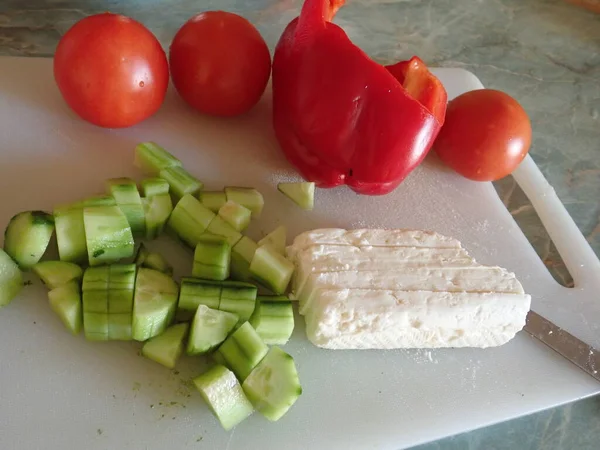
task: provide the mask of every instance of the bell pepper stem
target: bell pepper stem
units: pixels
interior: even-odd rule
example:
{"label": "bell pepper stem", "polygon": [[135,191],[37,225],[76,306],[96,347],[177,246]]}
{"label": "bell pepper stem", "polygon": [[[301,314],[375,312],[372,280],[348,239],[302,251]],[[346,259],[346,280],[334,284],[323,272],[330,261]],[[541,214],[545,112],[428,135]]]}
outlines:
{"label": "bell pepper stem", "polygon": [[346,0],[305,0],[300,16],[296,33],[304,33],[310,30],[313,30],[318,27],[325,27],[326,23],[332,21],[336,13],[344,4]]}

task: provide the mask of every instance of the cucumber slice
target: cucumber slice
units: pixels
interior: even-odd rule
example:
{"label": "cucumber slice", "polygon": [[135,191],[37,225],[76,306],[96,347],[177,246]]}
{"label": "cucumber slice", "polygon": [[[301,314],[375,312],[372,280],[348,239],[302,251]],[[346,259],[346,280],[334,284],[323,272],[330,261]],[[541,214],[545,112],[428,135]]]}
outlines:
{"label": "cucumber slice", "polygon": [[277,421],[283,416],[302,394],[302,390],[294,361],[292,357],[277,347],[272,347],[264,358],[243,382],[242,387],[248,399],[259,412],[270,421]]}
{"label": "cucumber slice", "polygon": [[182,165],[181,161],[168,152],[163,148],[152,142],[145,142],[137,145],[135,149],[134,161],[134,165],[146,173],[153,175],[157,175],[163,169],[169,167],[180,166]]}
{"label": "cucumber slice", "polygon": [[54,219],[52,215],[42,211],[26,211],[18,214],[11,218],[5,232],[4,250],[23,269],[28,269],[39,261],[45,252],[47,248],[54,231]]}
{"label": "cucumber slice", "polygon": [[152,240],[161,235],[170,216],[173,210],[172,200],[170,195],[166,194],[160,194],[142,200],[145,215],[146,227],[146,239]]}
{"label": "cucumber slice", "polygon": [[95,290],[89,291],[83,291],[82,297],[83,309],[83,313],[97,313],[108,314],[108,304],[109,290]]}
{"label": "cucumber slice", "polygon": [[87,247],[83,217],[83,208],[74,206],[67,206],[63,207],[59,207],[54,210],[54,215],[57,243],[60,261],[78,263],[86,263],[88,259]]}
{"label": "cucumber slice", "polygon": [[160,171],[159,176],[167,181],[170,187],[170,192],[173,197],[177,201],[185,195],[188,194],[195,195],[203,188],[203,184],[182,167],[176,166],[166,168]]}
{"label": "cucumber slice", "polygon": [[134,236],[144,236],[146,227],[145,218],[145,214],[140,195],[136,183],[132,179],[126,178],[115,178],[107,180],[107,187],[108,191],[114,198],[117,204],[125,215],[131,228],[132,232]]}
{"label": "cucumber slice", "polygon": [[133,256],[134,250],[134,239],[127,219],[119,207],[115,206],[97,206],[93,207],[85,207],[83,212],[89,262],[91,266],[114,263],[123,258],[127,258]]}
{"label": "cucumber slice", "polygon": [[202,205],[199,201],[191,195],[184,195],[176,205],[167,223],[169,230],[179,237],[179,239],[190,247],[194,249],[209,225],[214,218],[215,214]]}
{"label": "cucumber slice", "polygon": [[161,334],[152,338],[146,342],[142,348],[142,355],[172,370],[183,351],[184,340],[187,335],[189,327],[189,323],[180,323],[170,327]]}
{"label": "cucumber slice", "polygon": [[173,273],[173,267],[163,256],[158,253],[148,251],[144,245],[140,244],[137,255],[136,254],[135,264],[140,267],[144,267],[160,271],[171,276]]}
{"label": "cucumber slice", "polygon": [[76,335],[81,331],[82,323],[82,305],[80,288],[77,281],[71,281],[54,288],[48,292],[49,303],[52,309],[59,317],[65,326],[72,334]]}
{"label": "cucumber slice", "polygon": [[262,246],[257,249],[250,265],[249,269],[253,277],[277,294],[283,294],[286,290],[294,270],[293,264],[268,244]]}
{"label": "cucumber slice", "polygon": [[170,187],[168,181],[161,178],[150,178],[141,181],[141,185],[143,196],[146,198],[150,198],[154,196],[159,195],[169,194]]}
{"label": "cucumber slice", "polygon": [[258,241],[258,246],[261,246],[269,244],[279,253],[282,255],[285,255],[286,242],[287,238],[287,231],[285,226],[280,226],[268,234],[262,239]]}
{"label": "cucumber slice", "polygon": [[192,276],[200,278],[221,281],[229,278],[229,271],[231,252],[231,247],[225,238],[213,235],[204,235],[199,241],[195,249]]}
{"label": "cucumber slice", "polygon": [[225,187],[225,192],[227,201],[231,201],[241,205],[252,211],[252,217],[257,218],[261,215],[264,205],[264,199],[261,193],[254,188],[240,187]]}
{"label": "cucumber slice", "polygon": [[267,354],[268,348],[254,329],[248,322],[245,322],[232,334],[225,340],[218,350],[225,360],[228,366],[235,374],[240,381],[244,381],[245,379],[263,358]]}
{"label": "cucumber slice", "polygon": [[86,207],[103,206],[116,206],[117,203],[114,197],[110,195],[96,195],[84,200],[77,205],[84,208]]}
{"label": "cucumber slice", "polygon": [[193,380],[196,387],[214,415],[219,421],[225,430],[230,430],[253,413],[253,407],[246,397],[241,386],[233,373],[222,365],[218,365]]}
{"label": "cucumber slice", "polygon": [[0,307],[7,305],[19,294],[23,287],[23,281],[22,274],[18,266],[10,256],[0,247]]}
{"label": "cucumber slice", "polygon": [[132,340],[132,313],[123,313],[113,314],[109,313],[108,318],[108,340],[116,340],[127,341]]}
{"label": "cucumber slice", "polygon": [[258,247],[257,243],[245,236],[243,236],[238,243],[233,246],[232,249],[230,271],[231,278],[241,281],[250,281],[252,278],[249,268],[255,252]]}
{"label": "cucumber slice", "polygon": [[250,224],[252,212],[248,208],[231,201],[227,201],[218,211],[218,215],[233,228],[237,231],[240,232],[246,229]]}
{"label": "cucumber slice", "polygon": [[196,311],[199,305],[205,305],[210,308],[215,309],[219,308],[222,286],[220,282],[204,280],[188,277],[184,277],[181,281],[181,286],[178,307],[183,310],[187,310]]}
{"label": "cucumber slice", "polygon": [[[108,313],[85,312],[84,309],[83,316],[84,333],[87,340],[94,341],[107,341],[108,339],[109,328],[108,323]],[[86,292],[82,295],[85,299]]]}
{"label": "cucumber slice", "polygon": [[236,314],[239,318],[239,322],[240,324],[248,320],[251,316],[255,308],[257,293],[257,288],[255,285],[248,283],[236,281],[223,282],[221,294],[219,309],[225,311]]}
{"label": "cucumber slice", "polygon": [[206,232],[214,235],[219,236],[226,238],[228,243],[233,246],[242,238],[242,234],[236,230],[224,220],[221,216],[218,215],[213,218],[206,230]]}
{"label": "cucumber slice", "polygon": [[294,328],[294,317],[292,303],[289,301],[285,302],[281,301],[267,302],[268,301],[257,300],[255,309],[249,321],[266,344],[271,345],[282,345],[288,342]]}
{"label": "cucumber slice", "polygon": [[190,336],[187,347],[187,355],[194,355],[203,354],[213,350],[223,342],[238,322],[238,316],[234,314],[209,308],[204,305],[199,305],[196,312],[192,323]]}
{"label": "cucumber slice", "polygon": [[227,202],[226,194],[222,191],[201,191],[198,195],[199,201],[208,209],[216,213],[220,210],[219,209]]}
{"label": "cucumber slice", "polygon": [[290,183],[279,183],[277,186],[278,190],[290,199],[304,210],[312,210],[314,207],[314,203],[315,183],[311,182],[292,182]]}
{"label": "cucumber slice", "polygon": [[114,290],[110,289],[107,294],[107,309],[110,316],[122,314],[128,314],[130,324],[132,321],[132,317],[134,294],[134,289],[124,289]]}
{"label": "cucumber slice", "polygon": [[126,290],[133,291],[135,284],[137,266],[134,264],[113,264],[109,266],[109,278],[108,289],[112,291],[115,290]]}
{"label": "cucumber slice", "polygon": [[89,291],[102,290],[108,290],[109,278],[109,266],[99,266],[97,267],[90,267],[86,269],[83,276],[82,287],[83,292]]}
{"label": "cucumber slice", "polygon": [[50,290],[54,289],[71,281],[81,279],[83,275],[83,271],[80,266],[69,262],[61,261],[42,261],[31,267],[34,272]]}
{"label": "cucumber slice", "polygon": [[170,324],[173,319],[176,310],[178,295],[178,286],[172,278],[158,271],[145,268],[139,268],[137,276],[134,297],[133,316],[132,329],[133,339],[140,341],[144,341],[162,333]]}

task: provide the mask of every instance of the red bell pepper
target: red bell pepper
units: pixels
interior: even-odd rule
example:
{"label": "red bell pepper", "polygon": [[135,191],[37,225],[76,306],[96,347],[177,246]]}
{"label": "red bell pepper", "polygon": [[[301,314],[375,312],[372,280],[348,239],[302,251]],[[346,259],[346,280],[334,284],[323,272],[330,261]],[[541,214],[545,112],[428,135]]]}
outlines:
{"label": "red bell pepper", "polygon": [[385,194],[396,188],[403,180],[425,157],[444,122],[447,94],[442,84],[418,57],[386,67],[376,63],[351,42],[343,30],[331,21],[337,10],[344,4],[344,0],[306,0],[300,15],[287,26],[276,48],[273,64],[273,122],[277,138],[287,158],[300,172],[303,177],[321,187],[330,187],[345,184],[358,193],[374,195]]}

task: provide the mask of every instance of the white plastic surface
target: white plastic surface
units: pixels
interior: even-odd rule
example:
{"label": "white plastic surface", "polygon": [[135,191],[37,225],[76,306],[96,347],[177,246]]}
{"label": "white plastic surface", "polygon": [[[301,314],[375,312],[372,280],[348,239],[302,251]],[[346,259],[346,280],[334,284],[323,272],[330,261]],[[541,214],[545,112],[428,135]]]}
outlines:
{"label": "white plastic surface", "polygon": [[[452,349],[432,351],[328,351],[315,348],[305,338],[301,318],[290,343],[283,348],[295,357],[304,392],[292,410],[278,423],[270,423],[256,413],[230,433],[222,430],[188,381],[202,371],[202,359],[185,359],[175,373],[137,355],[140,346],[132,343],[93,343],[69,335],[47,305],[45,290],[36,279],[21,296],[0,311],[0,448],[4,450],[123,449],[365,449],[398,449],[516,417],[600,392],[599,383],[523,332],[507,345],[491,349]],[[256,238],[285,222],[291,235],[317,227],[395,227],[429,229],[458,238],[479,262],[500,265],[514,271],[532,297],[534,309],[587,342],[600,347],[599,262],[531,159],[527,159],[515,174],[544,221],[576,280],[576,287],[568,290],[555,282],[501,202],[491,184],[470,182],[442,167],[432,154],[394,193],[384,197],[360,197],[344,188],[317,191],[315,212],[307,214],[276,191],[276,182],[295,179],[294,173],[278,149],[271,130],[269,96],[247,117],[229,120],[209,119],[190,112],[173,93],[157,116],[129,130],[103,130],[82,122],[67,109],[53,84],[51,60],[0,58],[0,223],[3,228],[13,214],[26,209],[46,209],[103,191],[105,178],[120,176],[143,177],[132,165],[132,148],[141,140],[154,140],[169,149],[212,190],[227,184],[255,186],[265,194],[266,206],[262,219],[251,226],[250,235]],[[462,70],[444,69],[437,71],[452,97],[482,86],[473,75]],[[164,253],[175,265],[179,275],[191,271],[191,255],[164,239],[149,246]]]}

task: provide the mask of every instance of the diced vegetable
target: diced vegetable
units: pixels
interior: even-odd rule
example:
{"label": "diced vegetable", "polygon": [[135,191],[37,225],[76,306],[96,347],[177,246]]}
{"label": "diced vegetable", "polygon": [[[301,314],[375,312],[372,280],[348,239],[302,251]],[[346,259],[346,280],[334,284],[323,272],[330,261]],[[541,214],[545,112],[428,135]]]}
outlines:
{"label": "diced vegetable", "polygon": [[220,300],[219,310],[230,312],[239,316],[239,324],[240,324],[248,320],[251,316],[255,308],[257,293],[257,287],[254,285],[249,283],[236,281],[228,281],[223,283]]}
{"label": "diced vegetable", "polygon": [[250,224],[252,212],[248,208],[231,201],[227,201],[218,211],[218,215],[226,222],[237,231],[240,232],[246,229]]}
{"label": "diced vegetable", "polygon": [[155,252],[151,252],[141,243],[136,256],[135,263],[138,267],[144,267],[152,269],[157,270],[171,276],[173,273],[173,268],[171,264],[160,254]]}
{"label": "diced vegetable", "polygon": [[255,309],[249,321],[266,344],[271,345],[282,345],[288,342],[294,328],[294,318],[292,302],[275,301],[271,302],[257,300]]}
{"label": "diced vegetable", "polygon": [[198,198],[203,205],[208,209],[216,213],[217,213],[222,206],[227,202],[227,199],[224,191],[202,191],[198,194]]}
{"label": "diced vegetable", "polygon": [[293,201],[304,210],[312,210],[314,207],[315,182],[292,182],[290,183],[279,183],[277,186],[278,190]]}
{"label": "diced vegetable", "polygon": [[257,249],[250,265],[250,271],[253,277],[277,294],[283,294],[286,290],[294,270],[293,264],[271,246],[267,244],[262,246]]}
{"label": "diced vegetable", "polygon": [[243,236],[238,243],[233,246],[232,250],[230,272],[231,278],[242,281],[250,281],[252,277],[249,268],[255,252],[258,247],[257,243],[246,236]]}
{"label": "diced vegetable", "polygon": [[141,185],[143,196],[146,198],[150,198],[154,196],[161,195],[169,194],[170,187],[168,181],[164,179],[160,178],[150,178],[148,179],[142,180]]}
{"label": "diced vegetable", "polygon": [[[101,313],[84,312],[83,311],[83,317],[84,331],[86,339],[92,341],[108,341],[108,313],[105,312]],[[83,296],[85,300],[86,293],[84,291]]]}
{"label": "diced vegetable", "polygon": [[150,240],[154,239],[161,235],[173,210],[172,200],[170,194],[159,194],[148,198],[144,198],[142,202],[145,215],[146,227],[146,233],[145,237]]}
{"label": "diced vegetable", "polygon": [[254,188],[240,187],[225,187],[225,192],[227,201],[232,201],[243,206],[252,211],[252,216],[257,219],[260,215],[264,206],[264,199],[261,193]]}
{"label": "diced vegetable", "polygon": [[87,263],[88,259],[87,247],[83,217],[83,210],[82,206],[70,205],[69,206],[59,207],[54,210],[54,215],[57,243],[59,253],[59,257],[61,261],[77,263]]}
{"label": "diced vegetable", "polygon": [[218,236],[206,234],[200,238],[195,250],[192,274],[195,277],[212,280],[222,281],[229,277],[229,270],[231,254],[231,247],[225,238]]}
{"label": "diced vegetable", "polygon": [[23,287],[23,279],[22,274],[18,266],[10,256],[0,247],[0,307],[7,305],[19,294]]}
{"label": "diced vegetable", "polygon": [[254,329],[247,321],[229,336],[217,350],[240,381],[244,381],[245,379],[252,371],[267,353],[268,348]]}
{"label": "diced vegetable", "polygon": [[42,261],[32,266],[32,269],[50,290],[54,289],[71,281],[81,279],[83,275],[83,271],[80,266],[73,263],[62,261]]}
{"label": "diced vegetable", "polygon": [[145,214],[140,195],[136,183],[132,179],[126,178],[115,178],[107,181],[107,187],[108,191],[114,198],[117,204],[126,217],[130,226],[134,236],[144,236],[146,228]]}
{"label": "diced vegetable", "polygon": [[196,311],[199,305],[205,305],[210,308],[215,309],[219,308],[222,286],[220,282],[211,281],[188,277],[184,277],[181,281],[181,285],[178,308],[186,310]]}
{"label": "diced vegetable", "polygon": [[116,262],[121,259],[133,256],[134,250],[134,239],[127,219],[119,207],[115,206],[96,206],[84,208],[84,222],[86,237],[89,262],[91,266]]}
{"label": "diced vegetable", "polygon": [[80,207],[84,207],[105,206],[117,206],[117,203],[115,199],[112,195],[96,195],[84,200],[79,204]]}
{"label": "diced vegetable", "polygon": [[146,173],[154,176],[159,174],[160,171],[168,167],[182,166],[181,162],[163,148],[152,142],[148,142],[138,144],[135,149],[134,165]]}
{"label": "diced vegetable", "polygon": [[104,290],[108,290],[109,276],[109,266],[100,266],[96,267],[90,267],[86,269],[83,276],[82,287],[82,291]]}
{"label": "diced vegetable", "polygon": [[285,226],[280,226],[268,234],[262,239],[258,241],[258,246],[261,246],[269,244],[279,253],[282,255],[285,255],[285,251],[287,236],[287,231]]}
{"label": "diced vegetable", "polygon": [[237,323],[239,318],[234,314],[209,308],[204,305],[199,305],[192,323],[190,336],[187,347],[187,354],[192,355],[203,354],[209,352],[219,346],[227,337]]}
{"label": "diced vegetable", "polygon": [[65,326],[72,334],[76,335],[81,331],[82,323],[82,305],[80,288],[77,281],[71,281],[54,288],[48,292],[49,303],[52,309],[59,317]]}
{"label": "diced vegetable", "polygon": [[108,290],[128,290],[132,291],[134,288],[137,268],[135,264],[113,264],[109,266],[109,277]]}
{"label": "diced vegetable", "polygon": [[242,237],[242,235],[224,220],[221,216],[217,215],[213,219],[207,228],[205,232],[226,238],[228,243],[233,247]]}
{"label": "diced vegetable", "polygon": [[182,197],[173,210],[167,224],[167,226],[179,239],[190,247],[194,249],[209,225],[214,218],[215,214],[202,205],[196,198],[189,194]]}
{"label": "diced vegetable", "polygon": [[177,201],[187,194],[195,195],[202,189],[203,184],[182,167],[178,166],[165,168],[159,172],[159,177],[164,179],[169,183],[170,189],[170,193],[176,201]]}
{"label": "diced vegetable", "polygon": [[142,348],[142,355],[168,368],[173,369],[176,363],[183,351],[185,337],[188,335],[189,323],[181,323],[172,326],[167,329],[161,334],[152,338],[146,342]]}
{"label": "diced vegetable", "polygon": [[42,211],[27,211],[18,214],[11,218],[5,232],[4,249],[22,269],[28,269],[39,261],[45,252],[47,248],[54,231],[54,219],[52,215]]}

